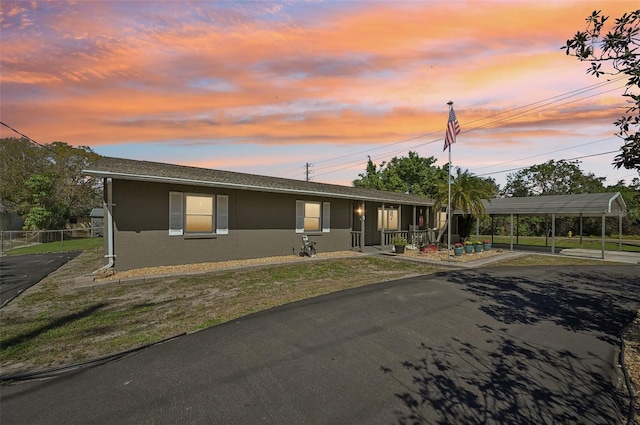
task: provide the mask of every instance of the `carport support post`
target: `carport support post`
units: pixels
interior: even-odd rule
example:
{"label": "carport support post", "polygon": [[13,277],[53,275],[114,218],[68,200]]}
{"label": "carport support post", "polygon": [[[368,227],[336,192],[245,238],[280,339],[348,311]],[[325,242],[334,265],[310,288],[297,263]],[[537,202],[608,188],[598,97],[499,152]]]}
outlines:
{"label": "carport support post", "polygon": [[494,243],[495,225],[494,220],[495,216],[491,215],[491,241],[492,245]]}
{"label": "carport support post", "polygon": [[514,220],[513,213],[511,213],[510,218],[510,250],[513,251],[513,235],[514,225],[513,218]]}
{"label": "carport support post", "polygon": [[606,217],[604,213],[602,216],[602,227],[601,234],[602,232],[601,249],[601,258],[604,259],[605,257],[605,248],[606,228],[606,221],[605,219]]}
{"label": "carport support post", "polygon": [[619,226],[619,245],[618,250],[621,251],[622,251],[622,215],[620,212],[618,216]]}
{"label": "carport support post", "polygon": [[580,213],[580,219],[579,223],[580,229],[580,248],[584,247],[583,246],[583,215],[584,214]]}
{"label": "carport support post", "polygon": [[554,254],[555,254],[555,213],[553,213],[552,216],[552,240],[551,253]]}

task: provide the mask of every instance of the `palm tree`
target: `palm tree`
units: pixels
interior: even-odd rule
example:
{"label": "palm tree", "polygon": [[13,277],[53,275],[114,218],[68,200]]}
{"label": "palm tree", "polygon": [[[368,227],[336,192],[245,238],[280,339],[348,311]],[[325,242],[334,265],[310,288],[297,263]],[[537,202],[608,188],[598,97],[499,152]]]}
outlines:
{"label": "palm tree", "polygon": [[[452,176],[451,187],[451,211],[461,211],[462,215],[466,222],[462,227],[461,237],[468,236],[473,217],[479,217],[483,215],[485,210],[482,200],[489,200],[495,196],[496,192],[495,185],[488,181],[474,175],[467,170],[463,171],[458,167],[455,176]],[[435,205],[437,210],[441,210],[447,207],[449,199],[449,191],[448,182],[438,182],[438,194]],[[442,236],[446,226],[440,230],[438,237],[438,241]]]}

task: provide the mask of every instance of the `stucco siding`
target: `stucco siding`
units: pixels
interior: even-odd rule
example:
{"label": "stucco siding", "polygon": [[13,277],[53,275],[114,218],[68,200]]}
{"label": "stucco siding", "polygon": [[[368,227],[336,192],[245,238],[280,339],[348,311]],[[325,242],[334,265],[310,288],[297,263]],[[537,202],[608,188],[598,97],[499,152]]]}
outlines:
{"label": "stucco siding", "polygon": [[[316,243],[318,253],[350,249],[350,221],[351,209],[349,200],[238,190],[121,180],[113,180],[114,247],[117,255],[115,265],[117,270],[166,265],[173,265],[298,254],[301,247],[301,234],[295,233],[296,215],[296,199],[331,203],[330,232],[309,233],[310,240]],[[170,191],[229,196],[229,234],[197,237],[187,235],[169,236],[169,195]]]}

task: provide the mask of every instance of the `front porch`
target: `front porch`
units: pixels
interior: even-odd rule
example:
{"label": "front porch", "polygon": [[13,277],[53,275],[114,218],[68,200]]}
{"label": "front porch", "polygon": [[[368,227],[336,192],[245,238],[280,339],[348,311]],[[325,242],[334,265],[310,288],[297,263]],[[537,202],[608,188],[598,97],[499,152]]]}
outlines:
{"label": "front porch", "polygon": [[411,249],[418,249],[427,245],[440,245],[436,240],[436,231],[432,230],[408,230],[406,231],[384,231],[383,244],[368,244],[364,245],[361,243],[362,233],[359,231],[351,231],[351,248],[357,250],[364,252],[363,248],[370,247],[380,250],[388,250],[394,245],[393,241],[398,237],[407,241],[407,246],[411,247]]}

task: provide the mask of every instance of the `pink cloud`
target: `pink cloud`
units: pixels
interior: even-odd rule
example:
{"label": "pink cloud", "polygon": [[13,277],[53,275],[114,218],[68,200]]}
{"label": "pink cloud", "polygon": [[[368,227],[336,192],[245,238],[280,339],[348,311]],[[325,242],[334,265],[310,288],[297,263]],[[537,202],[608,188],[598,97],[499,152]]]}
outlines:
{"label": "pink cloud", "polygon": [[[468,138],[490,137],[488,144],[518,146],[537,138],[564,138],[586,133],[604,134],[619,113],[620,96],[609,94],[563,106],[560,101],[541,110],[509,120],[495,114],[598,82],[584,73],[587,65],[565,56],[560,47],[568,37],[584,27],[584,18],[599,5],[595,2],[493,2],[491,8],[475,2],[428,2],[327,4],[319,21],[295,15],[285,4],[256,4],[256,11],[242,3],[224,8],[215,3],[200,3],[184,9],[171,2],[95,2],[69,3],[2,3],[2,106],[2,119],[42,142],[60,140],[79,145],[99,146],[132,143],[156,143],[168,140],[207,140],[213,144],[251,143],[256,144],[387,144],[426,133],[425,141],[439,138],[446,118],[446,101],[452,99]],[[631,9],[631,2],[606,2],[604,13],[615,15]],[[1,128],[0,137],[14,136]]]}

